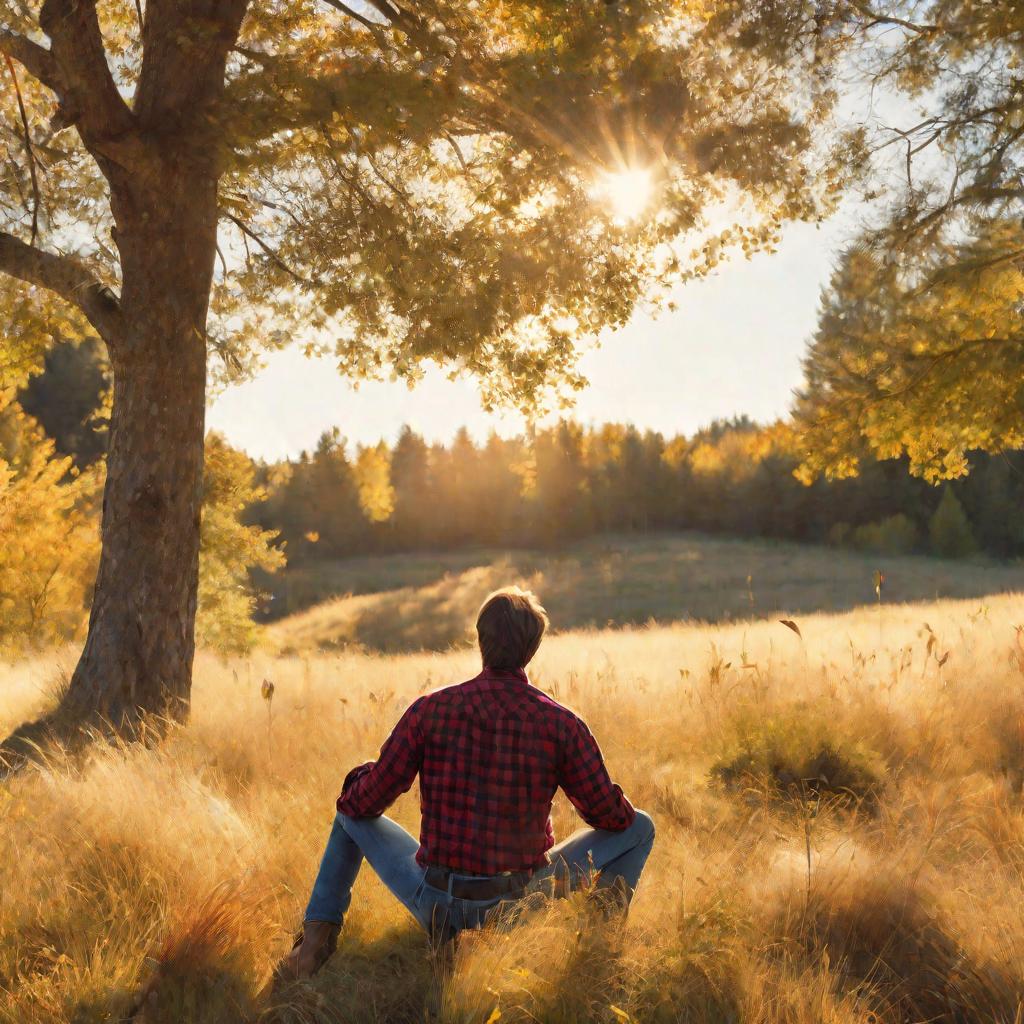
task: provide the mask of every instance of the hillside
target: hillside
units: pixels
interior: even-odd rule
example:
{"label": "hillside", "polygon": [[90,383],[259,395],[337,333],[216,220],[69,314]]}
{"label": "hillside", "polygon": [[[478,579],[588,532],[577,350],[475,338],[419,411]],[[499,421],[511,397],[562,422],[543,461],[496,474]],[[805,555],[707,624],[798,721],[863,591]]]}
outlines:
{"label": "hillside", "polygon": [[[533,1024],[670,1024],[823,1024],[1013,1021],[1024,1006],[1024,847],[1024,657],[1017,632],[1024,606],[1015,595],[801,617],[801,637],[774,621],[562,633],[546,642],[532,672],[534,683],[585,715],[624,791],[655,818],[659,835],[626,928],[609,931],[572,901],[538,909],[517,932],[486,931],[464,938],[451,973],[436,973],[414,925],[367,868],[361,873],[338,953],[319,977],[267,999],[258,995],[299,920],[345,771],[374,752],[403,708],[418,694],[476,670],[471,652],[386,656],[341,651],[319,656],[198,661],[193,718],[159,746],[95,750],[83,765],[60,758],[1,785],[0,1020],[6,1024],[90,1024],[133,1017],[140,1024],[339,1024]],[[54,657],[0,670],[0,724],[7,726],[41,703],[40,690],[58,681]],[[415,830],[416,792],[401,797],[392,816]],[[580,825],[561,797],[553,819],[560,837]],[[260,698],[263,676],[277,684],[272,705]]]}
{"label": "hillside", "polygon": [[430,555],[395,555],[328,562],[290,569],[279,584],[279,604],[289,607],[313,606],[280,619],[269,628],[271,642],[283,653],[343,648],[349,645],[388,652],[444,648],[467,640],[467,626],[484,596],[499,585],[515,581],[534,588],[543,599],[556,629],[692,620],[714,622],[821,611],[837,611],[875,603],[874,574],[879,568],[885,575],[883,602],[931,601],[940,598],[979,598],[989,594],[1024,590],[1024,566],[969,560],[948,561],[918,556],[875,556],[839,549],[782,542],[735,540],[696,534],[667,534],[642,537],[608,536],[566,547],[559,553],[487,550]]}

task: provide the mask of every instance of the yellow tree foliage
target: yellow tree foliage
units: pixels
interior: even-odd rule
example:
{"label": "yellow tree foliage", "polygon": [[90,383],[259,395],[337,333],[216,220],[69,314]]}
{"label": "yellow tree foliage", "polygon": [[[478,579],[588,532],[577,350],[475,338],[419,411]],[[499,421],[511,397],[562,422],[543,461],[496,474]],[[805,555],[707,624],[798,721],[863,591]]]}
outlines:
{"label": "yellow tree foliage", "polygon": [[[11,391],[0,392],[0,535],[5,539],[0,548],[0,656],[15,656],[30,649],[77,640],[84,634],[99,548],[97,504],[102,485],[102,465],[78,475],[70,458],[57,455],[53,444],[15,402]],[[204,493],[197,634],[201,645],[225,653],[247,650],[259,637],[252,617],[256,597],[249,582],[249,570],[255,567],[272,573],[285,562],[283,554],[272,545],[276,534],[244,523],[243,512],[263,495],[255,485],[252,461],[215,434],[208,437]]]}
{"label": "yellow tree foliage", "polygon": [[264,494],[255,486],[253,464],[246,454],[230,447],[220,435],[212,433],[207,436],[201,540],[199,591],[197,621],[197,643],[225,654],[247,650],[257,640],[258,630],[253,618],[256,597],[249,582],[249,570],[256,568],[272,572],[284,564],[284,554],[272,545],[277,534],[243,522],[243,513],[254,502],[262,500]]}
{"label": "yellow tree foliage", "polygon": [[32,647],[73,639],[81,634],[98,551],[97,526],[90,507],[97,483],[96,474],[74,475],[70,458],[56,457],[53,444],[14,402],[11,390],[0,393],[0,534],[0,656],[17,655]]}
{"label": "yellow tree foliage", "polygon": [[[907,454],[911,471],[933,482],[964,475],[968,470],[967,453],[972,450],[999,451],[1024,446],[1024,423],[1019,402],[1024,381],[1020,311],[1024,298],[1024,275],[1019,264],[1005,259],[985,266],[995,228],[990,226],[984,240],[961,246],[955,257],[946,251],[917,254],[917,262],[888,263],[868,249],[849,252],[832,283],[806,363],[807,384],[799,396],[796,412],[804,446],[801,476],[806,482],[819,472],[837,478],[855,474],[864,456],[887,459]],[[1004,224],[1000,232],[999,251],[1010,245],[1008,234],[1016,235],[1015,245],[1024,252],[1024,234],[1018,225]]]}
{"label": "yellow tree foliage", "polygon": [[830,16],[845,23],[849,39],[860,43],[857,59],[871,74],[872,88],[898,94],[902,112],[893,125],[887,117],[868,141],[879,176],[875,192],[890,200],[883,216],[845,257],[824,300],[818,329],[806,361],[806,382],[796,409],[804,446],[801,477],[854,475],[865,456],[885,459],[907,454],[912,472],[933,482],[966,474],[970,450],[998,452],[1024,445],[1024,368],[1021,311],[1024,300],[1024,199],[1021,65],[1024,61],[1024,5],[982,0],[837,0]]}
{"label": "yellow tree foliage", "polygon": [[391,458],[389,446],[383,440],[376,445],[359,447],[354,469],[360,505],[367,519],[373,523],[384,522],[391,518],[394,509],[395,495],[391,480]]}

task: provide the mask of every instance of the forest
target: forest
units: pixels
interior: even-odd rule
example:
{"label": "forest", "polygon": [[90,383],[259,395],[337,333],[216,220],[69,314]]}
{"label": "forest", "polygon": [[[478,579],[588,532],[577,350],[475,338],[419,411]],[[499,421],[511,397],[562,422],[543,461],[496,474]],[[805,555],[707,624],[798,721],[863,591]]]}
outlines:
{"label": "forest", "polygon": [[[820,474],[806,483],[800,471],[803,454],[797,427],[786,420],[763,426],[743,416],[712,423],[692,436],[666,436],[628,424],[582,425],[568,418],[534,430],[531,436],[502,437],[494,433],[480,444],[464,429],[447,444],[429,443],[407,426],[392,444],[351,445],[338,428],[323,433],[314,449],[276,463],[257,462],[235,453],[253,487],[241,519],[274,535],[274,545],[292,563],[378,552],[448,550],[480,545],[509,547],[550,546],[600,533],[687,530],[840,545],[884,554],[929,553],[948,558],[979,554],[1007,560],[1024,555],[1024,524],[1016,513],[1024,501],[1024,458],[1019,450],[969,453],[970,474],[937,486],[908,473],[907,458],[865,459],[858,476],[835,480]],[[102,458],[106,436],[105,397],[110,384],[99,343],[57,348],[47,358],[45,370],[21,392],[20,404],[52,440],[56,455],[70,458],[77,471],[90,471]]]}
{"label": "forest", "polygon": [[[668,437],[624,424],[585,426],[567,419],[534,430],[531,436],[491,436],[480,444],[463,429],[447,444],[431,444],[406,427],[393,444],[350,445],[337,428],[323,433],[314,450],[274,464],[254,461],[213,434],[208,444],[199,624],[203,643],[224,650],[245,650],[256,636],[251,620],[268,614],[269,573],[291,566],[366,554],[460,549],[478,546],[552,548],[597,534],[692,530],[738,537],[782,539],[839,546],[884,555],[923,553],[946,557],[987,556],[1003,560],[1024,555],[1024,524],[1016,513],[1024,500],[1024,461],[1018,452],[970,454],[971,474],[936,486],[908,473],[907,458],[867,459],[853,478],[802,480],[800,437],[791,421],[762,425],[742,417],[712,424],[692,436]],[[0,557],[5,613],[0,639],[13,647],[77,637],[84,626],[95,565],[109,379],[100,343],[53,349],[42,372],[8,402],[0,420],[0,455],[8,467],[12,497],[3,514],[18,522],[22,545],[7,545]]]}

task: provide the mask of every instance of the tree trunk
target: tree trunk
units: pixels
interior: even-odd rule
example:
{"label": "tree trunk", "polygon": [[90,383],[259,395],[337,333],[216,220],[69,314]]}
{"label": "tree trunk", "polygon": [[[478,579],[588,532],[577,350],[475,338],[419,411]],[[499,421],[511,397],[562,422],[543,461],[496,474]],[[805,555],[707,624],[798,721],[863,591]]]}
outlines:
{"label": "tree trunk", "polygon": [[123,270],[122,296],[123,336],[110,350],[113,378],[113,402],[102,518],[102,549],[87,640],[61,709],[76,721],[98,715],[119,730],[130,732],[143,714],[154,713],[180,719],[187,714],[191,684],[197,592],[205,421],[206,355],[205,329],[216,244],[216,177],[211,171],[176,165],[141,192],[114,193],[112,203]]}

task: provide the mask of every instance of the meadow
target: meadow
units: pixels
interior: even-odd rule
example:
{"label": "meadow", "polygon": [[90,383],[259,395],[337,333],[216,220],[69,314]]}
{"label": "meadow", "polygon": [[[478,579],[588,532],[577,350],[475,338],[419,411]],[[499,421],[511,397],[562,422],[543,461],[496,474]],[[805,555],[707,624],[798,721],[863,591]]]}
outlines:
{"label": "meadow", "polygon": [[892,603],[1024,591],[1024,566],[983,559],[943,560],[929,557],[882,555],[782,541],[736,539],[693,533],[643,535],[604,535],[552,551],[483,549],[433,553],[411,553],[296,564],[268,582],[273,586],[271,641],[281,653],[357,648],[395,653],[421,649],[437,650],[466,642],[476,609],[490,591],[511,579],[521,580],[539,592],[559,629],[699,621],[724,622],[761,616],[845,610],[875,601],[874,571],[885,573],[884,599]]}
{"label": "meadow", "polygon": [[[273,963],[290,946],[331,820],[334,799],[347,767],[372,755],[404,707],[418,694],[476,671],[472,650],[397,655],[345,652],[198,661],[192,721],[159,744],[93,748],[83,761],[59,754],[0,785],[0,1021],[18,1024],[135,1020],[142,1022],[445,1022],[699,1022],[703,1024],[901,1024],[905,1022],[1019,1022],[1024,1016],[1024,656],[1019,594],[795,616],[797,631],[771,618],[714,625],[696,623],[557,633],[546,642],[532,670],[533,683],[584,714],[602,745],[613,775],[657,823],[658,839],[625,927],[608,927],[574,899],[535,908],[528,927],[467,934],[449,971],[432,960],[412,920],[364,868],[337,954],[315,980],[261,996]],[[48,704],[71,653],[49,655],[0,670],[0,726],[6,728]],[[560,836],[577,827],[572,808],[559,796],[553,815]],[[392,809],[397,820],[415,829],[415,788]],[[276,683],[272,702],[260,698],[264,677]]]}

